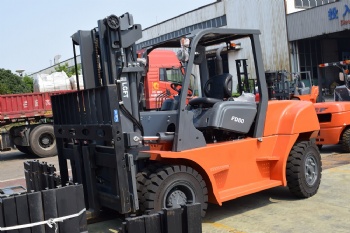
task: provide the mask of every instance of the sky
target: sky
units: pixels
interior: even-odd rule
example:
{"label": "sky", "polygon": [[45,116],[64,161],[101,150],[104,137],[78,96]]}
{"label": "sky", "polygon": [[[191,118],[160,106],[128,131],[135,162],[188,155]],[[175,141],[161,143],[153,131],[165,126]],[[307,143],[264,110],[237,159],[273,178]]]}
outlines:
{"label": "sky", "polygon": [[127,12],[133,15],[135,25],[140,23],[143,29],[194,9],[215,2],[215,0],[132,0],[61,0],[57,1],[49,0],[1,0],[0,9],[0,68],[10,70],[14,73],[18,70],[24,70],[24,74],[30,74],[46,68],[53,64],[55,55],[61,55],[60,62],[73,57],[73,51],[71,39],[72,35],[79,30],[91,30],[97,26],[97,21],[106,17],[112,14],[119,16]]}

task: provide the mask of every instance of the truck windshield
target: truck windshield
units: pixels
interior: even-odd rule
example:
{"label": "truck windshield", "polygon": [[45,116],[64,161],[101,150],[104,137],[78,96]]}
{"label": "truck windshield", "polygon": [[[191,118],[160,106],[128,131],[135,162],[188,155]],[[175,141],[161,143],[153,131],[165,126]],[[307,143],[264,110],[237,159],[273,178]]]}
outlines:
{"label": "truck windshield", "polygon": [[[181,84],[183,80],[183,75],[180,68],[161,68],[160,71],[160,81],[165,81],[173,83],[177,83]],[[192,88],[192,90],[195,86],[195,80],[194,76],[191,76],[190,84],[190,88]]]}
{"label": "truck windshield", "polygon": [[181,83],[183,79],[183,74],[182,74],[180,69],[178,68],[161,68],[160,71],[160,81],[165,81],[177,83]]}

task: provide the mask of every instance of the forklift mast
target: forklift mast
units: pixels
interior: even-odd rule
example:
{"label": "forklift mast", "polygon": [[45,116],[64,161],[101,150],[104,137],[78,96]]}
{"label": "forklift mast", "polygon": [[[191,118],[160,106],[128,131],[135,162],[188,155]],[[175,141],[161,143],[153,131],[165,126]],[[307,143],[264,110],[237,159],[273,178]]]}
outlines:
{"label": "forklift mast", "polygon": [[[109,207],[123,214],[137,211],[139,207],[136,188],[135,171],[134,161],[138,159],[139,151],[147,149],[142,143],[143,128],[140,122],[138,103],[139,94],[137,83],[145,69],[136,62],[135,42],[142,37],[141,25],[133,24],[133,16],[127,13],[119,17],[113,15],[98,21],[98,27],[90,31],[77,31],[72,37],[75,55],[75,46],[79,44],[84,82],[84,89],[67,95],[61,95],[52,99],[55,135],[57,139],[58,155],[61,176],[63,185],[70,182],[83,184],[87,208],[92,216],[97,216],[101,207]],[[69,181],[67,161],[71,163],[73,180]]]}

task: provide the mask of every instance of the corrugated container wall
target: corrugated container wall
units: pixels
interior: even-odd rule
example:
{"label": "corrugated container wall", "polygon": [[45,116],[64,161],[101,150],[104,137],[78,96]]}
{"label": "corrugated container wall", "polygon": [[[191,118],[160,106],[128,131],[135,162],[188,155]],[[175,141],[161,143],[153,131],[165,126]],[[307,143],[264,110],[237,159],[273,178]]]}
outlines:
{"label": "corrugated container wall", "polygon": [[[289,59],[285,9],[285,5],[284,0],[225,0],[205,6],[145,29],[143,32],[143,38],[138,43],[149,40],[156,37],[208,20],[226,15],[227,23],[226,27],[244,29],[259,29],[262,33],[260,37],[262,47],[264,66],[266,70],[290,70],[290,64]],[[229,56],[231,66],[229,68],[230,74],[236,74],[236,68],[233,60],[238,59],[248,59],[248,71],[251,75],[250,78],[254,78],[254,70],[249,70],[254,68],[250,47],[246,41],[236,41],[241,43],[242,50],[231,52]]]}

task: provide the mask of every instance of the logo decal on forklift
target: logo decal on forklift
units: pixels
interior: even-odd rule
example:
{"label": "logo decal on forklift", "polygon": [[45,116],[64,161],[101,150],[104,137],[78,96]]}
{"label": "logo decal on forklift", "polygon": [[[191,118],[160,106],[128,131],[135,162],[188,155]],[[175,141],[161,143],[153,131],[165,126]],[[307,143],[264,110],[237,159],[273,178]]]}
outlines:
{"label": "logo decal on forklift", "polygon": [[122,89],[123,97],[129,98],[128,85],[128,83],[126,82],[122,82]]}
{"label": "logo decal on forklift", "polygon": [[114,122],[119,122],[118,110],[115,109],[114,112]]}
{"label": "logo decal on forklift", "polygon": [[239,123],[244,124],[244,119],[243,118],[235,117],[237,116],[232,116],[231,118],[231,122],[232,121]]}

